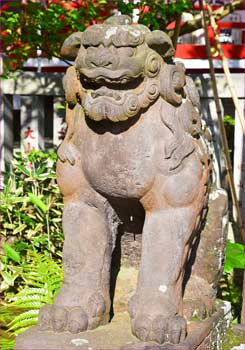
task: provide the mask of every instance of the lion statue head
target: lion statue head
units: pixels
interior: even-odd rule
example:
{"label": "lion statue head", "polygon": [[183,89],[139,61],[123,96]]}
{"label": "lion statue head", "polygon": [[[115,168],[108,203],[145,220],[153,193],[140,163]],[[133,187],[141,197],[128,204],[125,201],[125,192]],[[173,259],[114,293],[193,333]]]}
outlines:
{"label": "lion statue head", "polygon": [[62,56],[71,60],[75,60],[75,72],[80,85],[76,84],[77,91],[71,94],[71,82],[68,74],[64,81],[65,91],[69,90],[68,103],[75,103],[79,101],[83,106],[86,115],[90,118],[97,121],[105,119],[115,122],[126,120],[134,116],[142,109],[146,108],[161,95],[166,100],[176,106],[180,105],[185,94],[184,89],[186,82],[184,68],[182,64],[173,65],[172,58],[175,52],[170,39],[165,32],[156,30],[151,32],[147,27],[139,24],[131,25],[131,20],[127,15],[109,17],[103,24],[92,25],[83,32],[74,33],[64,41],[61,51]]}

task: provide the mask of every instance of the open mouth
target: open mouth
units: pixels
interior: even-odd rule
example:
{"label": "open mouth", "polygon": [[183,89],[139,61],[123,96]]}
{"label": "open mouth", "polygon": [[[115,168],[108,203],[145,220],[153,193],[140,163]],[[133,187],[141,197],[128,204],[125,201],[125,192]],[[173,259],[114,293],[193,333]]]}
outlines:
{"label": "open mouth", "polygon": [[91,96],[95,98],[101,96],[108,96],[117,99],[120,94],[120,91],[130,90],[134,90],[139,87],[142,83],[144,79],[143,77],[131,78],[123,76],[117,79],[112,79],[107,77],[101,76],[94,78],[89,78],[84,75],[80,75],[81,83],[84,89],[88,90],[92,90]]}

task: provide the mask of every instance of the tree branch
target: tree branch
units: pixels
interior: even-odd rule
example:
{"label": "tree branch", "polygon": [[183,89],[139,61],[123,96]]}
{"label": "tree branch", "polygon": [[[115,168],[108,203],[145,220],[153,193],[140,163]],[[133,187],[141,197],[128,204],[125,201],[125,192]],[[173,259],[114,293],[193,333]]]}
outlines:
{"label": "tree branch", "polygon": [[[244,1],[242,0],[233,0],[232,3],[224,5],[215,11],[214,10],[213,14],[215,21],[220,20],[229,14],[239,9],[242,9],[244,5]],[[202,16],[199,14],[194,17],[194,19],[188,21],[182,26],[180,28],[179,36],[190,33],[200,28],[202,28]],[[174,30],[171,30],[167,31],[168,35],[172,38],[174,35]]]}
{"label": "tree branch", "polygon": [[39,49],[49,55],[49,57],[55,57],[66,63],[70,66],[72,65],[69,61],[63,58],[63,57],[56,54],[52,52],[52,53],[43,47],[41,46],[40,45]]}
{"label": "tree branch", "polygon": [[172,42],[175,49],[176,49],[178,39],[180,31],[181,23],[181,14],[179,14],[176,19],[175,24],[174,34],[172,38]]}

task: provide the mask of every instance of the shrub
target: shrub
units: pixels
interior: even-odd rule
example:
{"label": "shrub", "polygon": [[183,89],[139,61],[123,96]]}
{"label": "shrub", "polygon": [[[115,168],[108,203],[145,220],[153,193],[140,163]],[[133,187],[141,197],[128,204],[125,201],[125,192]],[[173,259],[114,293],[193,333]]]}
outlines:
{"label": "shrub", "polygon": [[37,323],[39,309],[45,304],[51,304],[55,295],[58,291],[62,280],[61,253],[63,242],[63,236],[61,223],[62,219],[63,203],[61,195],[56,182],[55,165],[57,157],[53,152],[45,153],[41,151],[33,151],[27,155],[20,153],[16,154],[9,173],[5,174],[5,181],[6,185],[0,196],[1,247],[0,267],[2,278],[0,288],[2,295],[0,309],[0,317],[1,331],[0,348],[4,350],[13,350],[14,339],[16,335],[21,333],[31,326]]}
{"label": "shrub", "polygon": [[[4,350],[12,350],[13,348],[15,336],[22,333],[30,327],[37,323],[39,311],[42,306],[46,304],[51,304],[60,287],[63,275],[62,271],[61,264],[54,261],[47,255],[39,253],[29,250],[26,255],[26,260],[22,261],[20,260],[17,267],[18,267],[19,284],[19,291],[15,294],[6,293],[6,297],[7,305],[0,307],[0,322],[2,330],[1,333],[0,348]],[[8,264],[11,259],[8,255],[2,257],[1,263],[5,273],[8,269]]]}
{"label": "shrub", "polygon": [[61,252],[63,241],[62,224],[61,226],[62,219],[63,201],[55,179],[56,177],[55,170],[56,154],[52,152],[46,153],[39,151],[33,151],[26,155],[17,153],[13,162],[11,172],[5,175],[6,185],[3,191],[0,195],[0,221],[2,225],[1,233],[3,241],[11,242],[15,250],[23,256],[28,249],[45,252],[56,260],[61,258]]}

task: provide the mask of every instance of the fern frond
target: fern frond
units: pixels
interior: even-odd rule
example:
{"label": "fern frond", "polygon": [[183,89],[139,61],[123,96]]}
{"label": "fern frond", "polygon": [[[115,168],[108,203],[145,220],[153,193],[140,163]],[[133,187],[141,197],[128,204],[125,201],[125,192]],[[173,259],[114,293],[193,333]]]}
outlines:
{"label": "fern frond", "polygon": [[10,326],[9,331],[16,331],[20,332],[24,331],[23,328],[29,328],[29,327],[37,324],[38,318],[39,317],[34,317],[32,318],[26,319],[20,320],[22,321],[16,322],[11,328]]}
{"label": "fern frond", "polygon": [[20,302],[15,304],[16,305],[22,305],[20,306],[24,309],[39,309],[44,305],[48,303],[48,300],[42,299],[38,301],[36,301],[28,300],[24,302]]}
{"label": "fern frond", "polygon": [[31,326],[36,325],[38,318],[38,314],[41,307],[46,304],[52,304],[54,297],[58,292],[63,278],[63,272],[61,266],[55,262],[47,255],[41,254],[34,251],[29,251],[28,254],[27,263],[23,264],[22,277],[25,282],[25,287],[21,290],[13,297],[9,300],[12,302],[8,305],[8,309],[18,310],[18,312],[13,312],[11,316],[11,321],[7,325],[9,334],[14,335],[21,334]]}
{"label": "fern frond", "polygon": [[21,291],[17,293],[17,295],[11,300],[15,300],[19,298],[25,300],[25,297],[31,296],[46,295],[48,294],[47,289],[43,288],[29,288],[31,287],[23,289]]}
{"label": "fern frond", "polygon": [[0,349],[3,350],[13,350],[14,346],[14,339],[5,338],[5,335],[1,334],[0,343]]}
{"label": "fern frond", "polygon": [[[15,329],[17,324],[22,321],[27,321],[27,320],[35,318],[39,314],[39,310],[29,310],[27,311],[26,311],[17,316],[12,320],[8,326],[11,327],[7,330]],[[13,327],[15,328],[12,328]]]}
{"label": "fern frond", "polygon": [[36,279],[30,280],[32,279],[29,279],[25,281],[25,285],[29,287],[30,288],[42,288],[43,286],[43,281],[36,281]]}
{"label": "fern frond", "polygon": [[25,308],[29,308],[31,304],[32,305],[36,307],[37,305],[41,305],[40,306],[49,302],[50,297],[46,295],[27,295],[29,296],[25,296],[20,299],[16,299],[12,304],[14,306],[19,306]]}
{"label": "fern frond", "polygon": [[23,333],[31,327],[29,326],[36,325],[37,322],[36,320],[36,323],[34,323],[26,327],[23,327],[14,331],[14,335],[16,336]]}

